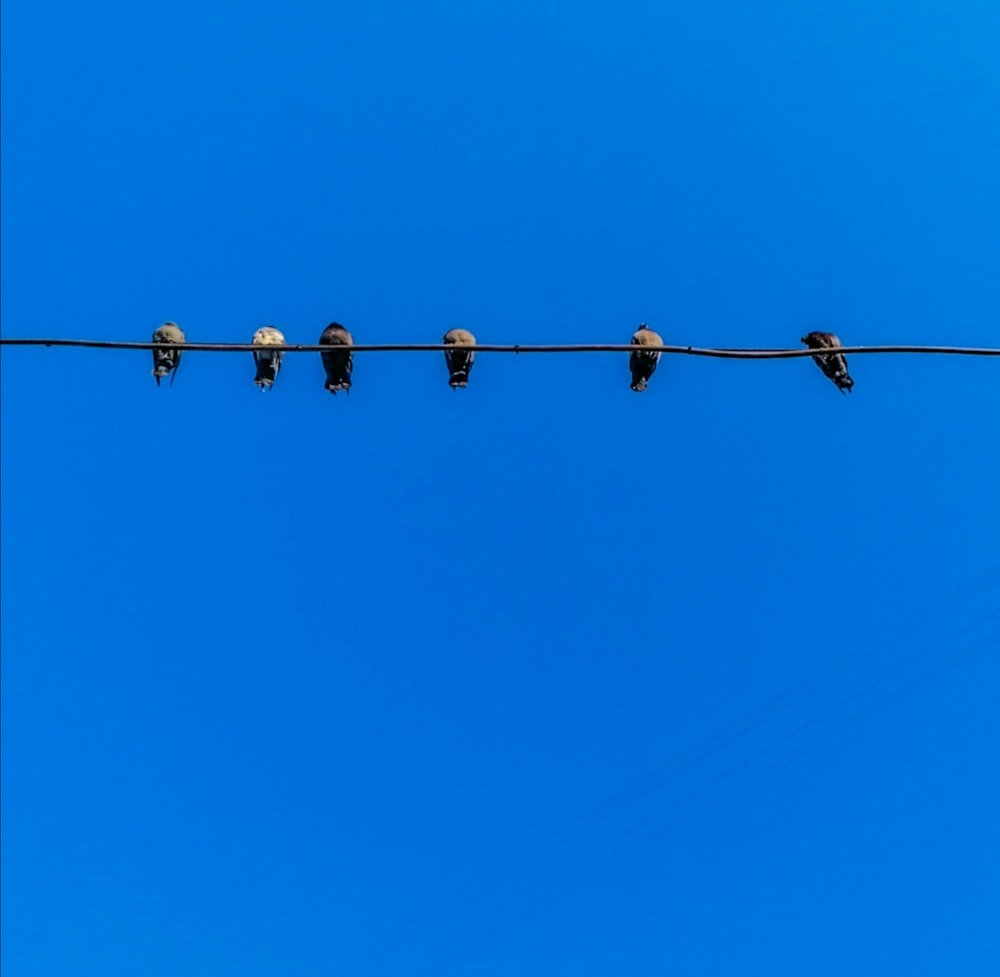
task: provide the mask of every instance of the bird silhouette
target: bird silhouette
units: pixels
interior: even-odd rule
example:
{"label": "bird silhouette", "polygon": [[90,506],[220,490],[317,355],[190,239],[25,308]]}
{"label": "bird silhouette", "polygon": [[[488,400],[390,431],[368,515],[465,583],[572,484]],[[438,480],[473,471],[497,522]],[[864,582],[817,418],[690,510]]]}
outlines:
{"label": "bird silhouette", "polygon": [[[661,355],[659,351],[651,350],[646,350],[639,348],[630,354],[629,365],[631,373],[631,390],[638,392],[642,392],[646,390],[649,381],[656,369]],[[664,345],[661,336],[643,323],[638,328],[632,337],[631,344],[637,347]]]}
{"label": "bird silhouette", "polygon": [[[826,353],[816,355],[812,357],[822,371],[837,387],[843,393],[851,393],[854,383],[848,372],[846,357],[840,353]],[[811,349],[836,349],[842,346],[838,337],[832,333],[819,331],[812,331],[801,338],[801,342]]]}
{"label": "bird silhouette", "polygon": [[[169,375],[172,384],[181,359],[181,351],[177,349],[152,349],[154,367],[152,374],[159,387],[161,379]],[[186,342],[186,336],[176,323],[169,321],[160,326],[152,333],[152,342],[157,343],[166,343],[177,344]]]}
{"label": "bird silhouette", "polygon": [[252,344],[262,349],[253,351],[253,357],[256,368],[255,384],[265,391],[272,388],[281,365],[283,355],[281,351],[268,350],[267,346],[285,345],[285,338],[282,332],[273,326],[264,326],[255,332],[252,339]]}
{"label": "bird silhouette", "polygon": [[448,330],[444,335],[443,342],[447,345],[454,347],[445,352],[445,359],[449,374],[449,384],[452,389],[464,388],[467,386],[475,355],[471,347],[475,347],[476,341],[475,336],[467,330],[459,328]]}
{"label": "bird silhouette", "polygon": [[321,352],[321,358],[326,376],[325,389],[336,395],[339,391],[349,392],[352,383],[351,374],[353,366],[351,350],[335,350],[339,346],[352,346],[354,341],[351,333],[339,323],[333,322],[324,330],[319,340],[320,345],[334,347],[330,352]]}

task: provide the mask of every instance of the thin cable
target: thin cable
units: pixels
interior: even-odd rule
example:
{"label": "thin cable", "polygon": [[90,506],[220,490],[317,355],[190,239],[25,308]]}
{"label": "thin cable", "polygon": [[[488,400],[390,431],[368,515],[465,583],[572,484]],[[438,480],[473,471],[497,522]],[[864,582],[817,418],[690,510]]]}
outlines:
{"label": "thin cable", "polygon": [[[799,743],[789,750],[780,749],[775,758],[739,780],[729,777],[749,764],[744,761],[698,787],[686,796],[680,795],[663,813],[675,810],[677,815],[656,829],[636,838],[630,850],[634,855],[641,851],[638,845],[646,846],[676,831],[691,821],[720,807],[734,794],[770,777],[815,752],[831,739],[863,722],[874,710],[886,707],[963,660],[979,657],[994,650],[999,633],[995,628],[980,633],[980,625],[975,625],[971,644],[963,642],[958,651],[938,659],[885,694],[887,688],[881,679],[838,703],[817,719],[794,731],[790,739],[809,726],[826,723],[825,727],[803,743]],[[515,913],[520,908],[522,917],[541,901],[547,884],[551,892],[552,879],[538,878],[524,886],[515,888],[491,901],[485,910],[465,922],[456,932],[425,949],[440,959],[470,952],[497,930],[499,912]],[[628,853],[619,847],[624,835],[610,841],[594,845],[580,853],[579,862],[586,869],[598,857],[612,854],[612,848],[618,848],[617,859]],[[827,723],[828,719],[837,718],[844,706],[871,692],[875,692],[874,698],[834,723]],[[712,789],[708,798],[696,799],[707,787]],[[750,758],[755,763],[764,757],[764,752]]]}
{"label": "thin cable", "polygon": [[[819,749],[824,743],[927,680],[928,676],[958,660],[991,651],[997,644],[992,640],[980,645],[984,625],[988,625],[990,639],[995,636],[995,619],[974,620],[961,639],[950,638],[960,651],[918,664],[915,676],[890,668],[875,675],[861,675],[860,688],[840,690],[831,706],[750,747],[745,755],[713,773],[697,778],[693,787],[673,794],[653,815],[644,817],[609,837],[592,837],[595,829],[603,831],[603,823],[620,818],[644,794],[663,785],[660,776],[668,767],[673,775],[719,753],[721,749],[791,706],[799,706],[848,674],[857,662],[876,660],[946,613],[956,613],[955,602],[965,603],[1000,582],[1000,565],[988,568],[985,579],[971,579],[936,603],[932,615],[923,607],[893,630],[836,660],[753,711],[742,724],[718,734],[687,758],[660,765],[653,769],[654,784],[632,785],[616,793],[575,824],[577,829],[551,840],[530,854],[537,860],[551,847],[563,851],[577,847],[579,863],[586,865],[598,857],[624,857],[725,803],[735,793],[784,769]],[[393,940],[365,950],[345,973],[355,977],[376,971],[373,960],[385,971],[388,959],[399,957],[407,946],[442,958],[455,944],[467,948],[496,928],[495,917],[537,904],[547,883],[543,878],[521,883],[515,882],[490,898],[483,886],[467,888],[459,898],[446,900],[443,907],[427,908]],[[456,931],[422,946],[417,942],[427,920],[442,913],[460,917]]]}
{"label": "thin cable", "polygon": [[[835,354],[911,354],[1000,356],[1000,348],[979,347],[904,345],[849,346],[818,350],[804,348],[784,349],[756,348],[709,348],[671,345],[655,346],[641,346],[643,352],[658,352],[670,355],[686,355],[735,359],[775,359]],[[0,338],[0,345],[15,346],[71,347],[144,350],[163,349],[177,349],[187,352],[259,352],[263,347],[245,343],[188,343],[180,344],[145,342],[68,339]],[[267,345],[267,352],[299,353],[337,352],[446,352],[457,347],[440,344],[404,344],[361,344],[332,346],[315,344]],[[512,353],[517,354],[599,352],[633,352],[638,348],[630,344],[478,344],[473,348],[475,353]]]}
{"label": "thin cable", "polygon": [[[572,841],[591,826],[614,817],[643,797],[659,789],[668,777],[672,778],[763,726],[777,715],[796,707],[804,700],[845,676],[859,663],[872,661],[882,656],[900,641],[901,637],[927,625],[929,619],[926,609],[922,608],[912,614],[893,631],[845,655],[837,657],[809,676],[784,689],[775,697],[762,704],[745,716],[741,722],[718,733],[688,755],[658,764],[631,784],[607,797],[570,827],[564,840]],[[1000,563],[986,570],[984,577],[969,581],[936,601],[937,608],[949,608],[960,599],[979,595],[984,590],[1000,582]]]}

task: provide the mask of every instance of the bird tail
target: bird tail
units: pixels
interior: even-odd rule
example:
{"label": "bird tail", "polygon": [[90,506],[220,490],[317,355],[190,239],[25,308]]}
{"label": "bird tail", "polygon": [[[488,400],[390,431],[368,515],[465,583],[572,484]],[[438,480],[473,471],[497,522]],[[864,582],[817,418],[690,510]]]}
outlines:
{"label": "bird tail", "polygon": [[335,345],[330,352],[322,352],[321,357],[326,376],[325,389],[334,394],[343,391],[349,391],[351,384],[351,376],[353,364],[350,352],[338,352]]}
{"label": "bird tail", "polygon": [[151,372],[159,387],[161,378],[170,377],[170,382],[172,386],[175,371],[179,365],[180,356],[174,358],[171,350],[156,350],[154,353],[154,370]]}
{"label": "bird tail", "polygon": [[452,389],[463,388],[467,387],[469,379],[469,370],[462,368],[453,371],[449,378],[449,384]]}
{"label": "bird tail", "polygon": [[262,361],[258,366],[254,382],[259,387],[263,390],[268,390],[273,386],[276,376],[276,371],[272,362],[266,362]]}
{"label": "bird tail", "polygon": [[644,392],[647,388],[647,379],[643,377],[639,377],[632,382],[631,389],[636,392]]}
{"label": "bird tail", "polygon": [[853,380],[849,374],[846,359],[841,355],[817,358],[823,371],[835,384],[842,393],[851,391]]}
{"label": "bird tail", "polygon": [[351,381],[349,377],[341,377],[334,379],[328,379],[325,385],[325,389],[335,395],[339,392],[344,391],[348,394],[351,386]]}

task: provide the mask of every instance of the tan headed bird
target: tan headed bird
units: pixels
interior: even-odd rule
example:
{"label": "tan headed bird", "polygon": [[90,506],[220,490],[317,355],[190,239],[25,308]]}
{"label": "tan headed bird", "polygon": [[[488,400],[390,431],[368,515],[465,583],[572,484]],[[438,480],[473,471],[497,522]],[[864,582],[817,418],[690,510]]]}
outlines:
{"label": "tan headed bird", "polygon": [[283,332],[272,326],[264,326],[255,332],[252,339],[252,345],[261,347],[260,351],[254,350],[252,354],[256,368],[255,384],[265,391],[272,388],[281,365],[283,355],[282,351],[269,351],[266,347],[287,344]]}
{"label": "tan headed bird", "polygon": [[648,382],[655,371],[661,355],[659,351],[641,349],[641,347],[656,346],[662,346],[663,342],[661,336],[643,323],[639,327],[632,337],[631,344],[639,348],[630,354],[629,365],[631,373],[631,390],[641,393],[647,389]]}
{"label": "tan headed bird", "polygon": [[[169,375],[172,384],[181,359],[181,351],[177,349],[156,349],[152,351],[154,366],[152,373],[159,387],[161,379]],[[157,328],[152,335],[152,342],[157,343],[183,344],[186,340],[185,335],[176,323],[168,321]]]}
{"label": "tan headed bird", "polygon": [[447,345],[453,347],[445,352],[445,359],[449,374],[449,384],[452,389],[463,388],[467,386],[475,355],[472,349],[476,343],[475,336],[466,329],[456,328],[446,332],[443,337],[443,342]]}

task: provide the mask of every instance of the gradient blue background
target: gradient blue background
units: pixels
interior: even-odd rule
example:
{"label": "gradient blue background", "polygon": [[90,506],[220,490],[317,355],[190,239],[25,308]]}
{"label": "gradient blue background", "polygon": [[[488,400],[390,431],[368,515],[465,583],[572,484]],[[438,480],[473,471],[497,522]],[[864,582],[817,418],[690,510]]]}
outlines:
{"label": "gradient blue background", "polygon": [[[272,396],[257,392],[249,354],[188,354],[172,388],[155,388],[148,353],[8,347],[2,352],[3,578],[3,959],[5,975],[768,975],[997,974],[1000,970],[1000,514],[1000,361],[974,358],[855,356],[853,397],[842,397],[809,360],[752,363],[666,358],[645,396],[630,393],[624,356],[480,357],[467,392],[450,392],[440,354],[358,355],[350,398],[326,395],[317,356],[289,356]],[[809,327],[833,327],[847,343],[1000,344],[1000,5],[994,2],[733,3],[61,2],[6,0],[3,6],[3,334],[145,340],[163,319],[176,319],[192,341],[245,341],[266,322],[307,343],[336,317],[362,342],[433,342],[457,324],[492,342],[625,341],[642,319],[677,344],[791,346]]]}

